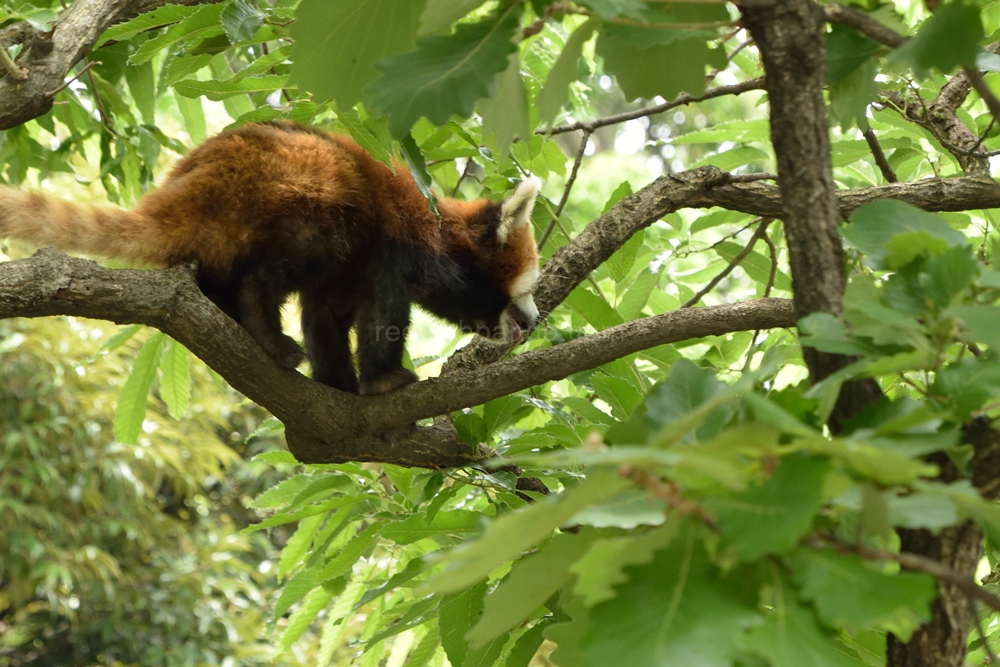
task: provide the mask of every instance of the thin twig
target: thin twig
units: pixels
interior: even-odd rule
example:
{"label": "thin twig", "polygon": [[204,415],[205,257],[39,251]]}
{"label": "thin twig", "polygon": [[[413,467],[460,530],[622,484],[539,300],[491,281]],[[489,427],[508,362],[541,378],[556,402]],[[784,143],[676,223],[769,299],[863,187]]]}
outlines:
{"label": "thin twig", "polygon": [[554,228],[568,200],[570,192],[575,181],[592,132],[593,131],[585,129],[581,138],[581,140],[569,178],[566,184],[560,201],[557,207],[552,220],[543,234],[538,244],[539,250],[543,248]]}
{"label": "thin twig", "polygon": [[775,174],[767,172],[756,172],[758,173],[744,174],[736,174],[729,177],[728,181],[732,183],[741,183],[754,182],[764,180],[777,180],[778,176]]}
{"label": "thin twig", "polygon": [[474,161],[472,158],[469,158],[466,163],[462,173],[459,178],[455,186],[451,195],[452,198],[455,198],[457,194],[462,183],[469,174]]}
{"label": "thin twig", "polygon": [[866,13],[839,3],[833,3],[824,7],[826,20],[831,23],[836,23],[852,27],[875,40],[893,48],[901,46],[908,38],[883,25]]}
{"label": "thin twig", "polygon": [[[762,236],[769,249],[771,262],[769,276],[763,294],[763,298],[768,298],[773,288],[778,267],[776,246],[767,233]],[[750,371],[750,366],[753,357],[756,352],[757,339],[762,330],[758,329],[753,332],[750,345],[748,349],[746,361],[744,365],[743,372],[745,374]]]}
{"label": "thin twig", "polygon": [[53,91],[49,93],[49,97],[53,97],[60,92],[65,89],[75,81],[77,80],[93,66],[103,64],[102,61],[89,61],[80,71],[71,78],[63,83],[63,84]]}
{"label": "thin twig", "polygon": [[738,22],[733,21],[719,22],[683,23],[657,23],[634,20],[620,17],[615,17],[604,19],[606,22],[633,27],[647,28],[652,29],[687,30],[698,30],[737,26]]}
{"label": "thin twig", "polygon": [[680,306],[681,309],[690,307],[698,303],[698,301],[708,293],[752,252],[753,248],[758,240],[765,235],[767,226],[773,221],[773,218],[762,218],[760,224],[752,237],[745,247],[738,253],[722,272],[716,276],[701,290]]}
{"label": "thin twig", "polygon": [[553,135],[582,130],[588,130],[592,132],[598,128],[664,112],[676,107],[728,95],[737,95],[754,90],[762,90],[764,86],[764,77],[760,77],[733,85],[710,87],[700,96],[695,97],[683,92],[672,100],[658,105],[634,110],[596,119],[591,121],[579,122],[552,128],[548,130],[536,130],[536,134]]}
{"label": "thin twig", "polygon": [[815,548],[825,548],[847,554],[855,554],[870,560],[897,562],[905,569],[927,573],[942,581],[953,585],[967,594],[982,602],[995,611],[1000,611],[1000,599],[975,582],[972,576],[958,572],[935,560],[907,552],[897,553],[884,550],[874,549],[858,544],[849,544],[827,535],[814,535],[804,540],[804,543]]}
{"label": "thin twig", "polygon": [[995,116],[991,116],[990,122],[989,123],[983,132],[979,137],[976,143],[972,148],[973,151],[978,150],[994,126],[997,120]]}
{"label": "thin twig", "polygon": [[898,178],[894,172],[873,130],[870,127],[863,130],[863,135],[870,148],[876,163],[886,181],[892,183],[898,182]]}
{"label": "thin twig", "polygon": [[988,638],[985,632],[982,622],[975,604],[975,598],[970,595],[967,598],[975,623],[977,631],[982,643],[986,656],[985,663],[996,663],[998,659],[991,646]]}

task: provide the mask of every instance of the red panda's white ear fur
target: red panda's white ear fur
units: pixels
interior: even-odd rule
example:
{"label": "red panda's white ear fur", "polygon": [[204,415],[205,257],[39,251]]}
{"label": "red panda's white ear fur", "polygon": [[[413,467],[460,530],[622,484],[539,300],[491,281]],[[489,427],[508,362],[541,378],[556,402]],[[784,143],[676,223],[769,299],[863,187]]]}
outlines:
{"label": "red panda's white ear fur", "polygon": [[529,224],[531,215],[537,195],[537,186],[533,180],[525,180],[518,184],[513,192],[503,203],[501,209],[501,220],[497,232],[498,241],[505,243],[510,235],[516,230]]}

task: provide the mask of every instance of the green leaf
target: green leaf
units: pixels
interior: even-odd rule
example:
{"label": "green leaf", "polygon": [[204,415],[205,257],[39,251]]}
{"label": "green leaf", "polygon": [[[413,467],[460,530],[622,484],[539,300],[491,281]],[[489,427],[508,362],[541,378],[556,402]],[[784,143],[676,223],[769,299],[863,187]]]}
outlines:
{"label": "green leaf", "polygon": [[161,397],[167,405],[170,416],[177,420],[183,418],[187,410],[191,395],[191,381],[189,367],[190,354],[186,347],[174,340],[169,339],[166,352],[161,360],[160,367],[162,374],[159,391]]}
{"label": "green leaf", "polygon": [[249,41],[256,33],[263,23],[265,14],[245,0],[233,0],[227,3],[220,17],[222,27],[231,44],[236,44]]}
{"label": "green leaf", "polygon": [[[256,497],[251,503],[251,507],[256,509],[265,508],[277,508],[288,504],[307,486],[312,482],[314,476],[305,474],[291,477],[282,481],[272,488]],[[286,452],[274,452],[268,454],[290,454]],[[262,458],[261,454],[257,459]]]}
{"label": "green leaf", "polygon": [[127,342],[137,333],[146,326],[142,324],[134,324],[122,328],[105,342],[101,347],[101,352],[110,352],[116,350]]}
{"label": "green leaf", "polygon": [[520,637],[510,651],[504,664],[504,667],[528,667],[530,662],[537,652],[542,643],[544,638],[542,634],[549,624],[548,620],[537,623]]}
{"label": "green leaf", "polygon": [[630,482],[622,478],[614,471],[596,469],[591,471],[585,481],[557,496],[549,496],[518,511],[503,515],[490,523],[484,535],[479,539],[449,553],[445,558],[448,567],[428,584],[427,588],[435,592],[446,593],[463,589],[484,577],[501,564],[518,556],[550,535],[553,530],[562,525],[586,506],[600,502],[617,494],[629,486]]}
{"label": "green leaf", "polygon": [[987,305],[965,305],[949,309],[942,315],[959,318],[966,334],[962,337],[967,341],[985,343],[994,349],[1000,350],[1000,307]]}
{"label": "green leaf", "polygon": [[290,648],[293,643],[302,636],[322,609],[326,607],[333,596],[333,592],[323,587],[317,587],[310,592],[301,605],[289,618],[287,627],[275,646],[275,654],[279,654]]}
{"label": "green leaf", "polygon": [[722,667],[731,664],[740,654],[738,642],[745,628],[759,620],[756,611],[733,594],[735,582],[724,580],[709,560],[698,534],[699,528],[689,524],[666,549],[658,553],[649,564],[626,569],[630,581],[616,588],[617,596],[595,606],[590,612],[590,629],[581,644],[591,665],[627,665],[631,667],[659,667],[665,665],[707,665]]}
{"label": "green leaf", "polygon": [[891,525],[910,529],[925,528],[936,534],[943,528],[960,523],[960,517],[953,502],[946,497],[919,493],[913,493],[905,496],[890,495],[888,498],[889,518]]}
{"label": "green leaf", "polygon": [[584,45],[591,37],[599,22],[591,18],[577,28],[567,41],[549,72],[545,82],[535,101],[539,114],[539,124],[550,124],[568,99],[569,93],[569,85],[579,77],[578,61],[582,55]]}
{"label": "green leaf", "polygon": [[577,578],[573,591],[586,601],[587,606],[592,606],[598,603],[615,597],[614,586],[628,580],[623,570],[628,566],[648,563],[656,552],[663,550],[675,538],[680,523],[675,517],[662,527],[645,533],[634,533],[620,538],[600,540],[594,543],[588,552],[570,568]]}
{"label": "green leaf", "polygon": [[337,116],[340,121],[347,129],[353,139],[373,157],[385,164],[391,169],[395,171],[395,166],[392,160],[392,155],[389,149],[365,126],[356,110],[352,109],[345,111],[337,111]]}
{"label": "green leaf", "polygon": [[565,303],[578,312],[596,329],[600,331],[623,323],[621,316],[602,298],[581,285],[574,289],[566,299]]}
{"label": "green leaf", "polygon": [[407,134],[399,141],[402,154],[411,174],[414,179],[419,190],[428,201],[430,210],[436,214],[438,214],[437,199],[432,190],[433,179],[428,172],[424,157],[411,134]]}
{"label": "green leaf", "polygon": [[936,375],[930,392],[944,400],[953,413],[956,422],[965,422],[972,412],[982,407],[986,401],[1000,395],[1000,362],[994,360],[980,361],[967,358],[961,362],[944,367]]}
{"label": "green leaf", "polygon": [[328,561],[318,575],[318,582],[325,582],[341,576],[350,571],[354,564],[377,542],[380,532],[385,526],[385,521],[375,521],[369,525],[353,539],[334,557]]}
{"label": "green leaf", "polygon": [[382,530],[382,537],[403,545],[412,543],[422,539],[438,536],[448,536],[465,537],[478,533],[487,517],[480,512],[465,510],[437,512],[429,522],[424,515],[414,515],[403,521],[390,524]]}
{"label": "green leaf", "polygon": [[942,4],[920,28],[915,36],[900,47],[890,56],[889,63],[902,63],[915,69],[921,76],[929,69],[937,69],[946,74],[961,66],[974,66],[980,49],[979,45],[985,38],[979,8],[975,5],[956,0]]}
{"label": "green leaf", "polygon": [[[287,451],[273,451],[261,453],[256,456],[251,460],[260,461],[273,465],[297,465],[299,463],[291,453]],[[274,418],[268,418],[257,430],[259,431],[264,425],[269,423],[273,424],[275,423],[283,427],[280,421]]]}
{"label": "green leaf", "polygon": [[439,623],[441,642],[451,665],[464,665],[469,648],[465,636],[478,620],[483,607],[483,601],[486,591],[486,581],[474,585],[460,592],[445,596],[440,604]]}
{"label": "green leaf", "polygon": [[861,355],[868,354],[871,350],[851,339],[845,325],[841,320],[829,313],[815,312],[800,320],[797,324],[800,336],[800,343],[804,346],[812,347],[824,352],[847,355]]}
{"label": "green leaf", "polygon": [[110,41],[125,41],[140,33],[145,32],[166,25],[177,23],[199,12],[202,6],[190,6],[170,4],[158,7],[151,11],[140,14],[128,21],[111,26],[103,33],[94,48],[98,48]]}
{"label": "green leaf", "polygon": [[427,0],[426,6],[420,17],[419,35],[423,36],[440,32],[483,4],[485,0]]}
{"label": "green leaf", "polygon": [[483,417],[489,433],[494,433],[514,422],[531,409],[521,397],[516,395],[507,395],[486,403],[483,407]]}
{"label": "green leaf", "polygon": [[495,133],[497,150],[501,159],[506,159],[512,140],[517,137],[527,141],[531,134],[527,94],[521,74],[518,55],[515,51],[509,58],[509,66],[497,79],[498,84],[496,94],[480,103],[483,136]]}
{"label": "green leaf", "polygon": [[478,623],[466,636],[472,646],[478,647],[512,629],[522,622],[529,619],[535,610],[560,589],[573,576],[570,567],[587,551],[598,534],[592,530],[584,530],[577,534],[559,534],[544,547],[540,553],[528,556],[516,562],[510,573],[485,599],[485,610]]}
{"label": "green leaf", "polygon": [[895,234],[918,232],[927,232],[930,236],[943,241],[949,246],[965,245],[969,242],[963,233],[950,227],[944,219],[898,200],[884,199],[864,206],[856,210],[850,217],[850,224],[843,228],[842,234],[849,243],[864,253],[868,262],[876,268],[882,268],[888,253],[887,247]]}
{"label": "green leaf", "polygon": [[290,28],[293,41],[291,82],[312,93],[317,103],[333,97],[340,109],[349,109],[362,99],[364,87],[379,75],[374,62],[382,57],[408,50],[413,46],[419,17],[424,8],[424,0],[302,0],[296,10],[296,21]]}
{"label": "green leaf", "polygon": [[800,587],[800,595],[814,603],[820,617],[827,626],[847,629],[852,634],[871,626],[893,633],[906,643],[915,629],[931,618],[929,604],[938,595],[934,577],[923,573],[902,572],[891,574],[881,572],[858,556],[837,554],[829,551],[800,549],[790,555],[795,577]]}
{"label": "green leaf", "polygon": [[[622,283],[628,276],[645,241],[644,231],[640,231],[631,237],[606,261],[606,265],[613,279],[618,283]],[[630,190],[627,194],[631,194]]]}
{"label": "green leaf", "polygon": [[764,484],[743,493],[706,499],[705,506],[716,519],[721,535],[721,546],[743,561],[751,561],[763,555],[781,553],[794,548],[799,538],[809,531],[814,516],[822,504],[822,486],[831,466],[829,460],[824,457],[794,454],[783,457],[776,470]]}
{"label": "green leaf", "polygon": [[617,309],[620,315],[627,321],[631,321],[640,317],[651,295],[658,285],[663,268],[656,272],[646,269],[641,270],[627,290],[620,302]]}
{"label": "green leaf", "polygon": [[869,127],[867,112],[869,104],[879,97],[879,85],[875,78],[879,73],[878,60],[870,59],[848,75],[830,86],[830,109],[832,117],[837,120],[840,127],[846,130],[855,125],[864,130]]}
{"label": "green leaf", "polygon": [[157,330],[146,342],[134,360],[130,376],[120,392],[115,412],[114,427],[115,438],[120,442],[134,445],[141,431],[146,412],[146,401],[149,390],[156,376],[162,346],[166,338],[164,334]]}
{"label": "green leaf", "polygon": [[838,24],[831,24],[830,30],[826,35],[826,50],[827,68],[826,81],[827,85],[835,84],[843,80],[856,71],[883,48],[880,43],[855,29],[849,26]]}
{"label": "green leaf", "polygon": [[[740,265],[751,279],[762,285],[766,285],[770,276],[771,260],[757,251],[753,251],[741,261]],[[738,244],[726,241],[714,247],[715,253],[730,263],[744,248]],[[791,280],[786,273],[779,268],[775,273],[774,287],[778,289],[788,291],[792,290]]]}
{"label": "green leaf", "polygon": [[598,395],[611,406],[613,415],[620,420],[626,420],[635,408],[643,399],[643,394],[634,387],[632,383],[624,379],[610,376],[602,373],[596,373],[591,376],[591,381]]}
{"label": "green leaf", "polygon": [[152,63],[146,62],[141,65],[132,67],[125,67],[124,72],[133,100],[139,110],[144,122],[149,125],[155,125],[155,87]]}
{"label": "green leaf", "polygon": [[821,665],[825,667],[862,667],[864,663],[848,655],[839,644],[837,638],[820,627],[812,610],[795,598],[791,582],[781,580],[777,574],[777,580],[772,588],[775,599],[773,603],[774,611],[766,617],[763,624],[751,629],[742,641],[747,649],[767,659],[773,667],[801,667],[805,665]]}
{"label": "green leaf", "polygon": [[286,77],[281,75],[267,75],[258,77],[246,77],[238,80],[232,79],[223,81],[215,80],[205,80],[185,79],[174,84],[175,91],[182,96],[192,98],[203,96],[213,101],[219,101],[241,94],[260,92],[271,92],[287,87]]}
{"label": "green leaf", "polygon": [[632,42],[616,38],[606,34],[606,24],[601,30],[596,49],[598,54],[604,58],[605,69],[615,75],[626,99],[663,97],[670,100],[683,91],[698,97],[705,91],[705,66],[721,69],[726,65],[724,49],[710,49],[703,38],[678,39],[669,43],[656,45],[645,48],[637,48]]}
{"label": "green leaf", "polygon": [[659,525],[664,522],[667,506],[664,501],[653,496],[644,490],[634,490],[625,492],[603,503],[588,507],[573,517],[573,524],[598,527],[614,527],[632,529],[640,525]]}
{"label": "green leaf", "polygon": [[129,63],[137,65],[150,60],[158,51],[172,46],[184,40],[200,35],[204,36],[206,32],[213,31],[222,32],[220,21],[221,14],[225,6],[221,4],[201,5],[197,11],[170,28],[162,34],[142,44],[129,59]]}
{"label": "green leaf", "polygon": [[306,518],[299,522],[295,532],[288,540],[282,550],[278,570],[278,577],[280,581],[299,565],[312,543],[313,538],[326,518],[322,513]]}
{"label": "green leaf", "polygon": [[771,160],[769,154],[753,146],[739,146],[727,150],[712,154],[698,160],[691,165],[692,168],[708,165],[713,165],[724,171],[729,171],[751,163],[767,163]]}
{"label": "green leaf", "polygon": [[[667,378],[652,388],[645,401],[645,420],[651,429],[657,430],[689,414],[718,395],[726,386],[716,378],[713,370],[700,368],[690,360],[682,359],[674,363]],[[712,415],[698,432],[700,437],[706,438],[710,437],[721,428],[728,416],[728,412],[721,410]]]}
{"label": "green leaf", "polygon": [[207,127],[201,99],[199,98],[192,99],[176,95],[175,100],[184,120],[185,127],[193,143],[197,145],[203,144],[207,137]]}
{"label": "green leaf", "polygon": [[421,37],[417,39],[417,50],[379,59],[375,66],[384,74],[365,89],[372,95],[372,106],[388,116],[390,133],[402,138],[422,115],[440,127],[454,115],[464,119],[471,115],[478,100],[495,95],[497,74],[507,68],[509,55],[517,49],[511,37],[519,24],[521,4],[513,3],[496,15],[477,22],[460,24],[453,35]]}

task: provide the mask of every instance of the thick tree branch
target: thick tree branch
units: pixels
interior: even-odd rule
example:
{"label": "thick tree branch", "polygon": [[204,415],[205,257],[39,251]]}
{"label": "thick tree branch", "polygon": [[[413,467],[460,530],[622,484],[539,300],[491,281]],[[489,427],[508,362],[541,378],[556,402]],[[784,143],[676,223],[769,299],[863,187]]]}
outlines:
{"label": "thick tree branch", "polygon": [[0,76],[0,130],[11,128],[48,112],[52,105],[55,92],[61,88],[68,73],[91,50],[101,34],[110,26],[160,5],[172,2],[178,4],[194,4],[199,0],[76,0],[61,13],[51,32],[46,33],[36,32],[20,24],[6,35],[9,39],[14,37],[25,45],[16,64],[26,73],[24,79],[18,80],[8,76]]}
{"label": "thick tree branch", "polygon": [[428,467],[442,467],[471,463],[478,455],[445,427],[409,428],[410,422],[471,406],[661,344],[748,329],[794,326],[792,312],[788,301],[769,299],[705,309],[692,309],[640,320],[547,349],[529,352],[485,369],[422,382],[382,396],[361,396],[339,392],[277,367],[240,326],[226,316],[200,292],[190,271],[182,267],[161,271],[113,270],[48,249],[29,259],[0,264],[0,318],[72,315],[126,323],[144,323],[158,328],[184,344],[244,394],[270,411],[286,425],[290,449],[303,462],[370,460]]}

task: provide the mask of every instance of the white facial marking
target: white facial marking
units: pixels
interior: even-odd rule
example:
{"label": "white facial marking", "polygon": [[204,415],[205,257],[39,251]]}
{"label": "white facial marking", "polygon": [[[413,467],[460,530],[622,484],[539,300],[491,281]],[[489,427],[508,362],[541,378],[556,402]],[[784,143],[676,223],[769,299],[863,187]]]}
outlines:
{"label": "white facial marking", "polygon": [[540,314],[530,292],[513,300],[513,304],[521,310],[530,320],[533,326],[540,318]]}
{"label": "white facial marking", "polygon": [[536,268],[532,268],[518,276],[511,284],[509,289],[510,295],[513,299],[524,295],[530,293],[533,289],[539,277],[539,270]]}
{"label": "white facial marking", "polygon": [[528,224],[538,192],[536,183],[530,179],[518,184],[514,191],[503,203],[501,209],[501,220],[497,232],[498,240],[502,243],[506,242],[511,233]]}

